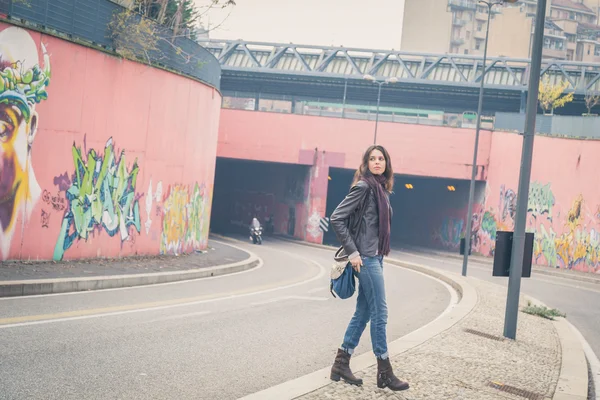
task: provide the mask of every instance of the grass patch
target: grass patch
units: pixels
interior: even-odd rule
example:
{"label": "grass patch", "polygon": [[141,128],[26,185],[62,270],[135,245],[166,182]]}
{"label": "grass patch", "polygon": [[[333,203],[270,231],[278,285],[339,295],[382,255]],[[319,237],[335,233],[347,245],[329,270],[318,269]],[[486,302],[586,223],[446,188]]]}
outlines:
{"label": "grass patch", "polygon": [[551,320],[555,320],[555,317],[566,317],[566,314],[563,313],[556,309],[550,309],[544,306],[537,306],[533,305],[529,302],[527,307],[523,308],[522,312],[532,315],[534,315]]}

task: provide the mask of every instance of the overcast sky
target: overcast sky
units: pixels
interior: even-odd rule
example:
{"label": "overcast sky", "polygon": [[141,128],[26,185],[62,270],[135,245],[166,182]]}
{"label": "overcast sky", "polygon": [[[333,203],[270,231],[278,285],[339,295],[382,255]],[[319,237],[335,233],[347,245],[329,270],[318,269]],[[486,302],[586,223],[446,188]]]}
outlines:
{"label": "overcast sky", "polygon": [[[237,5],[226,12],[212,10],[209,15],[211,28],[221,23],[230,11],[232,12],[221,27],[211,32],[211,38],[224,39],[242,39],[250,41],[256,41],[339,46],[390,49],[400,49],[402,15],[404,0],[382,0],[370,2],[363,0],[236,0]],[[198,0],[199,5],[206,4],[207,0]]]}

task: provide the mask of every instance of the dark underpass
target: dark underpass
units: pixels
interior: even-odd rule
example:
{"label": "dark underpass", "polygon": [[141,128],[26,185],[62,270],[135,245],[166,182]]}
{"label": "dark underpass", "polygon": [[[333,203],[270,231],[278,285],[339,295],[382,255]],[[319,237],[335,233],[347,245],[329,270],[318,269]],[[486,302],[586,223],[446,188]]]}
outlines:
{"label": "dark underpass", "polygon": [[[439,178],[429,178],[400,175],[395,175],[394,193],[390,197],[393,213],[391,238],[392,244],[395,248],[418,246],[433,248],[458,249],[461,234],[465,228],[465,218],[467,209],[469,190],[469,181]],[[354,171],[343,169],[331,169],[327,200],[327,216],[331,215],[335,208],[348,192],[353,178]],[[324,236],[324,243],[328,244],[337,245],[338,241],[331,228]],[[477,182],[476,186],[475,199],[482,194],[485,186],[484,182]]]}
{"label": "dark underpass", "polygon": [[[309,212],[306,207],[309,166],[300,165],[217,158],[211,218],[211,232],[226,234],[246,234],[252,218],[256,216],[265,228],[265,234],[278,233],[305,239],[306,222]],[[469,181],[463,180],[396,175],[394,191],[390,198],[394,213],[392,223],[392,244],[395,248],[422,247],[457,250],[464,230],[468,199]],[[323,217],[329,217],[335,208],[349,191],[354,171],[345,169],[331,168],[329,174],[326,213]],[[330,228],[324,235],[323,240],[325,244],[338,245],[338,240]],[[475,200],[481,202],[485,186],[484,182],[477,182]]]}

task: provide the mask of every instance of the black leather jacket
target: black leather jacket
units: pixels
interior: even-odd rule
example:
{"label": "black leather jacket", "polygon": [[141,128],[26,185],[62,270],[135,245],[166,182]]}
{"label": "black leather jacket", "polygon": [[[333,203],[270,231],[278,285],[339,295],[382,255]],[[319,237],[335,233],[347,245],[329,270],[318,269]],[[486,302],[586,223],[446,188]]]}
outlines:
{"label": "black leather jacket", "polygon": [[[356,185],[351,188],[350,192],[334,211],[330,218],[331,225],[349,258],[353,258],[357,255],[372,257],[377,255],[379,242],[379,217],[377,203],[375,195],[367,183],[363,181],[359,181]],[[361,220],[360,215],[362,215],[362,225]]]}

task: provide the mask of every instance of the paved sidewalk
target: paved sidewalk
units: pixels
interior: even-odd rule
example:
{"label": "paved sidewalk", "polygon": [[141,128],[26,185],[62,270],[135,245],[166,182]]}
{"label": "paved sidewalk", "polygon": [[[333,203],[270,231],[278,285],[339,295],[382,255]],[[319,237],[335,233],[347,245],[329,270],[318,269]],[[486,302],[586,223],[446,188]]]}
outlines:
{"label": "paved sidewalk", "polygon": [[260,265],[262,261],[256,256],[233,245],[212,239],[207,250],[186,255],[139,256],[116,259],[94,259],[56,262],[50,261],[36,262],[26,261],[12,262],[0,262],[0,297],[5,297],[72,292],[147,285],[202,278],[240,272]]}
{"label": "paved sidewalk", "polygon": [[177,256],[169,255],[145,256],[136,256],[124,258],[108,259],[93,259],[56,262],[50,261],[8,261],[0,263],[0,281],[39,279],[46,279],[116,275],[176,271],[204,268],[243,261],[249,257],[248,253],[232,246],[219,242],[209,241],[208,249],[204,252],[198,252],[190,254]]}
{"label": "paved sidewalk", "polygon": [[[411,387],[408,391],[395,393],[388,390],[378,389],[376,385],[376,365],[355,373],[366,382],[361,388],[343,383],[334,383],[298,398],[307,400],[334,399],[471,399],[476,400],[499,399],[551,399],[556,389],[561,369],[561,343],[553,322],[539,317],[519,313],[517,341],[505,340],[502,334],[506,291],[503,287],[469,277],[469,282],[477,291],[478,301],[473,311],[461,321],[448,330],[426,342],[392,358],[394,370],[400,378],[409,382]],[[491,339],[478,334],[466,332],[467,328],[483,334],[492,335]],[[509,392],[517,390],[528,391],[521,396]]]}

